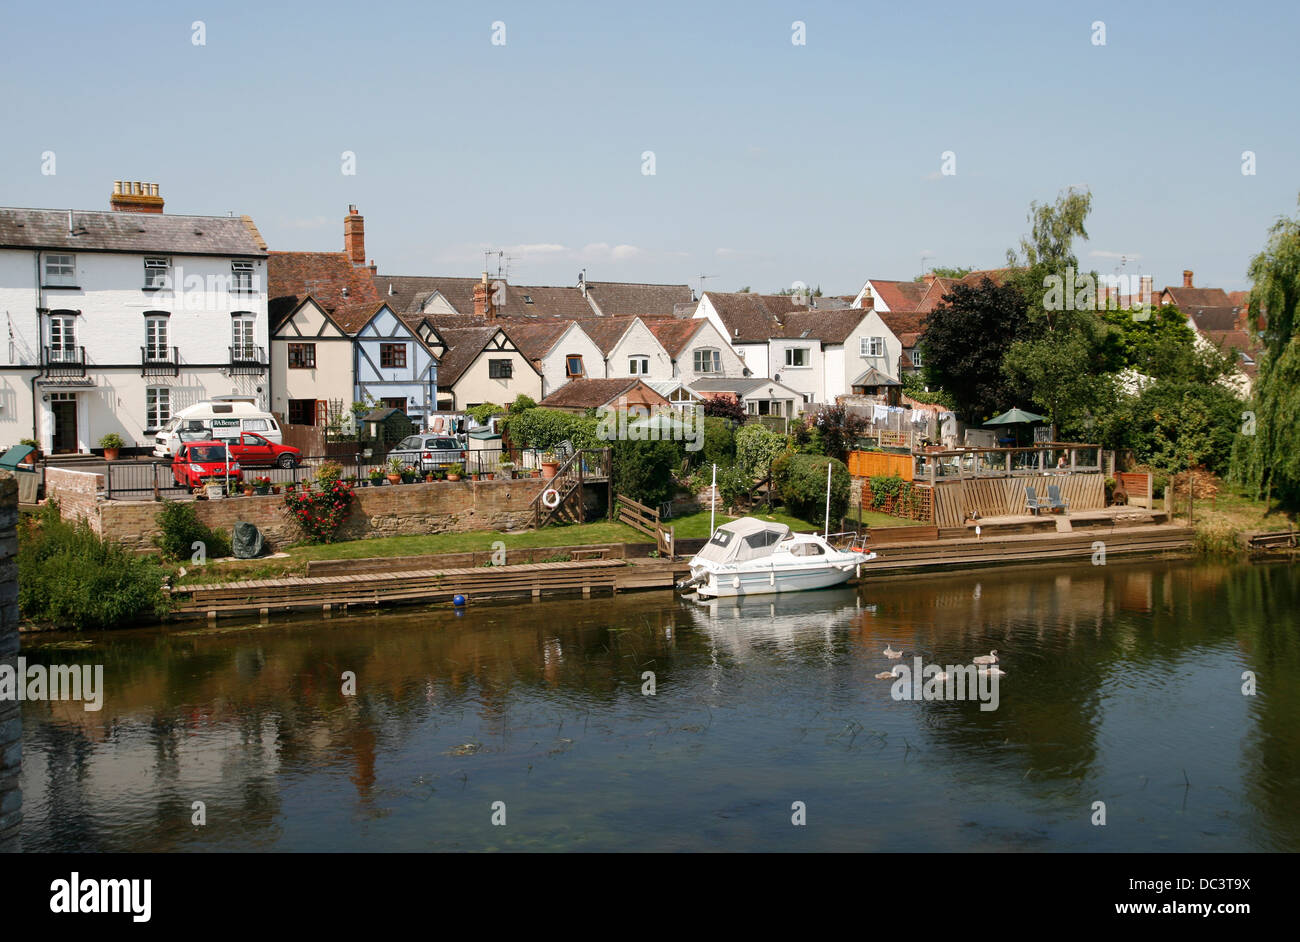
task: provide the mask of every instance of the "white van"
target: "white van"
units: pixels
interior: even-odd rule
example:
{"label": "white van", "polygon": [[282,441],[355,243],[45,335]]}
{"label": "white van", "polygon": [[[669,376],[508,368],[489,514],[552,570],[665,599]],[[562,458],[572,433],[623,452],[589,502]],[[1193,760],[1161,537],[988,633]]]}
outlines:
{"label": "white van", "polygon": [[231,396],[215,397],[180,410],[167,424],[156,433],[153,454],[160,458],[172,457],[183,441],[238,438],[241,433],[250,432],[255,433],[274,443],[281,444],[283,440],[282,432],[275,417],[259,408],[254,397]]}

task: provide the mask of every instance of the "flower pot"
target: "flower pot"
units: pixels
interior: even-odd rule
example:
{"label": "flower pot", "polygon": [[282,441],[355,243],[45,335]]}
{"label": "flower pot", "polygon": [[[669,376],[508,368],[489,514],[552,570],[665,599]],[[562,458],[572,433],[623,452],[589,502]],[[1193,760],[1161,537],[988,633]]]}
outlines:
{"label": "flower pot", "polygon": [[396,485],[400,483],[402,479],[400,474],[388,474],[386,477],[389,483],[393,485]]}
{"label": "flower pot", "polygon": [[263,486],[255,486],[252,490],[259,496],[266,496],[270,491],[270,485],[265,485]]}
{"label": "flower pot", "polygon": [[104,456],[107,461],[114,461],[118,459],[120,451],[120,448],[104,448]]}
{"label": "flower pot", "polygon": [[225,494],[225,486],[221,484],[208,484],[205,487],[206,498],[210,500],[224,498]]}
{"label": "flower pot", "polygon": [[272,485],[271,490],[272,494],[278,495],[281,493],[282,489],[280,485]]}
{"label": "flower pot", "polygon": [[494,480],[495,474],[494,472],[484,472],[484,478],[489,481]]}
{"label": "flower pot", "polygon": [[458,482],[462,477],[458,474],[452,473],[448,473],[447,477],[446,479],[450,482]]}
{"label": "flower pot", "polygon": [[549,479],[555,477],[559,470],[560,466],[558,462],[549,462],[545,461],[541,463],[541,469],[544,476]]}
{"label": "flower pot", "polygon": [[244,486],[242,490],[243,496],[253,496],[255,489],[251,486]]}

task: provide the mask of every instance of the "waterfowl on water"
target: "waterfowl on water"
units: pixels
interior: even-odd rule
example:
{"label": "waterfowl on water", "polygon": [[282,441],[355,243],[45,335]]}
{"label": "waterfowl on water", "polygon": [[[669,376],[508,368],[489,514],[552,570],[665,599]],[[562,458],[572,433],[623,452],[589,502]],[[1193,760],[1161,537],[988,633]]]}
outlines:
{"label": "waterfowl on water", "polygon": [[997,652],[996,650],[992,650],[989,655],[983,655],[974,657],[971,661],[975,664],[981,664],[985,665],[996,664],[998,661]]}
{"label": "waterfowl on water", "polygon": [[1006,672],[995,666],[980,668],[979,672],[985,674],[992,676],[1006,676]]}
{"label": "waterfowl on water", "polygon": [[876,679],[892,679],[901,676],[902,672],[902,668],[897,666],[890,671],[878,672],[875,676]]}
{"label": "waterfowl on water", "polygon": [[883,653],[887,658],[896,659],[903,657],[903,652],[894,650],[891,644],[887,644],[887,646]]}

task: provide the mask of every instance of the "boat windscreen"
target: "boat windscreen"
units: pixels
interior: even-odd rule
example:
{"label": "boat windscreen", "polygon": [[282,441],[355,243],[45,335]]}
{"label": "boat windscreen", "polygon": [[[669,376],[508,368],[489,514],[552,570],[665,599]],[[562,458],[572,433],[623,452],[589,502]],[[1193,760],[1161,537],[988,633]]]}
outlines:
{"label": "boat windscreen", "polygon": [[696,555],[700,558],[717,563],[725,562],[730,556],[732,552],[732,544],[736,535],[725,529],[718,529],[706,545]]}
{"label": "boat windscreen", "polygon": [[741,562],[770,555],[785,534],[778,530],[764,530],[743,537],[741,544],[737,549],[734,556],[735,562]]}

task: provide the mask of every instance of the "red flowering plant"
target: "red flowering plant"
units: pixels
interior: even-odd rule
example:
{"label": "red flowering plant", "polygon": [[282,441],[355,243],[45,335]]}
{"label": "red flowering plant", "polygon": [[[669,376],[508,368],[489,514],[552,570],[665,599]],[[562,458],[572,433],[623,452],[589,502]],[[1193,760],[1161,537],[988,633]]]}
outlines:
{"label": "red flowering plant", "polygon": [[291,515],[308,536],[308,542],[328,543],[333,541],[340,526],[346,518],[355,495],[353,487],[347,482],[336,480],[315,489],[305,487],[301,493],[286,493],[285,502]]}

